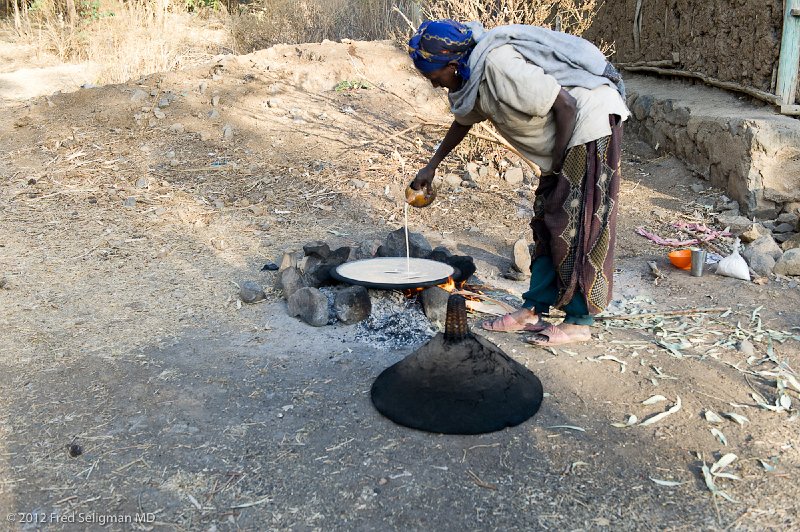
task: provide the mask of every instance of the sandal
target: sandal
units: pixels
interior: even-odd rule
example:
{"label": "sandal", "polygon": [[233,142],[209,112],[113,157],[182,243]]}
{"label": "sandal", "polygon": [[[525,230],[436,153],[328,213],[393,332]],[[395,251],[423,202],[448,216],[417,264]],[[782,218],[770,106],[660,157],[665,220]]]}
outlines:
{"label": "sandal", "polygon": [[591,340],[591,332],[589,331],[582,335],[573,335],[569,334],[557,326],[550,325],[540,330],[536,335],[525,338],[526,343],[543,347],[573,343],[585,342]]}
{"label": "sandal", "polygon": [[484,321],[481,326],[486,330],[496,332],[518,332],[523,331],[534,332],[538,332],[545,329],[549,324],[542,322],[541,318],[537,317],[537,323],[520,323],[509,313],[497,318],[493,320]]}

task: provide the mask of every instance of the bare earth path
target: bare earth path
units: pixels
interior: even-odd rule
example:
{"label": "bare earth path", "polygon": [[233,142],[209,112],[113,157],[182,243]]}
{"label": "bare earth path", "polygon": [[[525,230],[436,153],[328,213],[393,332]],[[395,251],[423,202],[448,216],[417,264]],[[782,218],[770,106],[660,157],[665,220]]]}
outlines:
{"label": "bare earth path", "polygon": [[[753,392],[773,406],[781,392],[764,372],[778,372],[777,360],[798,369],[798,284],[782,278],[762,285],[711,275],[696,279],[668,266],[664,251],[633,232],[640,225],[669,236],[670,221],[708,216],[702,205],[719,194],[689,188],[700,181],[669,155],[659,156],[633,138],[626,141],[614,312],[723,307],[732,312],[707,316],[600,322],[590,343],[551,351],[526,345],[517,334],[489,336],[540,377],[548,394],[539,414],[521,426],[477,437],[429,435],[394,425],[372,409],[368,389],[378,373],[416,348],[384,349],[359,341],[352,326],[312,328],[289,316],[264,262],[279,261],[285,249],[319,239],[338,245],[384,237],[402,221],[401,190],[441,136],[448,120],[441,97],[412,72],[403,54],[384,42],[283,46],[243,57],[226,57],[206,67],[12,105],[0,117],[0,349],[0,511],[42,516],[48,525],[7,522],[3,528],[62,530],[421,530],[701,530],[790,529],[799,526],[797,478],[800,464],[796,392],[788,412],[758,407]],[[533,187],[486,176],[478,189],[444,189],[432,207],[412,212],[411,227],[441,245],[477,258],[479,280],[519,296],[526,284],[502,279],[515,239],[527,235]],[[736,502],[710,492],[700,470],[728,453],[737,458],[714,483]],[[239,306],[236,282],[253,279],[267,288],[266,303]],[[654,424],[619,428],[634,413],[640,421],[677,404],[682,408]],[[151,513],[150,522],[101,526],[100,520]],[[747,416],[745,423],[706,421],[706,411]],[[367,78],[373,88],[335,91],[337,82]],[[667,276],[655,285],[646,262],[654,259]],[[752,357],[735,346],[746,337],[755,345]],[[653,394],[666,397],[664,402],[642,405]],[[69,444],[81,445],[82,454],[70,458]],[[453,160],[448,171],[463,172],[463,163]],[[668,487],[651,479],[679,482]]]}

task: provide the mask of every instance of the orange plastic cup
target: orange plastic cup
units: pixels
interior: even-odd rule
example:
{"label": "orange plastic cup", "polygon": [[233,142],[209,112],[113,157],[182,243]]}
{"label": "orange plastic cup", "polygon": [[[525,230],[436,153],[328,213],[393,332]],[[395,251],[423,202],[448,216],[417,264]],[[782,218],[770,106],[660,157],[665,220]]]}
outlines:
{"label": "orange plastic cup", "polygon": [[680,250],[676,250],[668,253],[669,260],[674,266],[680,269],[686,270],[690,270],[691,266],[691,249],[682,249]]}

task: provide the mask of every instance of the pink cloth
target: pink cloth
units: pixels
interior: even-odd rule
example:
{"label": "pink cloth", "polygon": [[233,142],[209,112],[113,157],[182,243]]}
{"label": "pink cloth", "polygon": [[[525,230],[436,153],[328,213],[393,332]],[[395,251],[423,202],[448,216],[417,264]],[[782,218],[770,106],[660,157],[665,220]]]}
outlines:
{"label": "pink cloth", "polygon": [[683,247],[709,241],[722,236],[731,236],[730,232],[722,230],[716,230],[709,228],[704,224],[677,222],[671,225],[677,229],[688,230],[704,234],[701,237],[687,240],[680,240],[672,238],[663,238],[656,234],[650,232],[641,226],[636,229],[637,234],[641,235],[659,245],[674,247]]}

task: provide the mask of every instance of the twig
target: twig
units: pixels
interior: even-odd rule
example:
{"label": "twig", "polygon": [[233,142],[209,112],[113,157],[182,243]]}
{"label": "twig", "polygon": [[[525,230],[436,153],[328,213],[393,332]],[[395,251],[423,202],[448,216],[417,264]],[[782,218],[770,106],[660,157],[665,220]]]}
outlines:
{"label": "twig", "polygon": [[731,309],[727,307],[713,307],[711,308],[694,308],[682,310],[678,310],[650,312],[636,314],[616,315],[599,315],[595,316],[595,319],[604,320],[624,320],[646,318],[650,317],[671,316],[677,316],[697,314],[708,313],[722,313]]}
{"label": "twig", "polygon": [[355,148],[360,148],[374,143],[380,141],[388,141],[392,139],[419,128],[424,124],[416,124],[414,125],[394,134],[387,136],[375,139],[365,142],[358,146],[355,146]]}
{"label": "twig", "polygon": [[468,473],[472,478],[474,483],[480,487],[487,489],[493,490],[497,490],[497,487],[482,480],[472,471],[468,469]]}
{"label": "twig", "polygon": [[709,85],[719,88],[743,93],[760,100],[775,105],[780,105],[780,99],[776,96],[767,92],[730,82],[721,81],[699,73],[689,71],[645,66],[623,66],[622,68],[628,71],[635,72],[648,72],[665,75],[694,78],[698,79]]}
{"label": "twig", "polygon": [[541,170],[538,165],[537,165],[528,159],[523,155],[507,141],[483,123],[483,122],[479,122],[479,126],[495,138],[501,144],[507,149],[521,158],[533,171],[537,178],[541,177]]}
{"label": "twig", "polygon": [[272,501],[271,497],[268,496],[261,499],[253,502],[245,503],[229,507],[231,509],[241,509],[250,507],[262,504],[268,502]]}
{"label": "twig", "polygon": [[396,11],[404,20],[408,25],[410,28],[412,32],[416,32],[416,29],[413,24],[406,16],[397,6],[393,6],[391,11]]}

